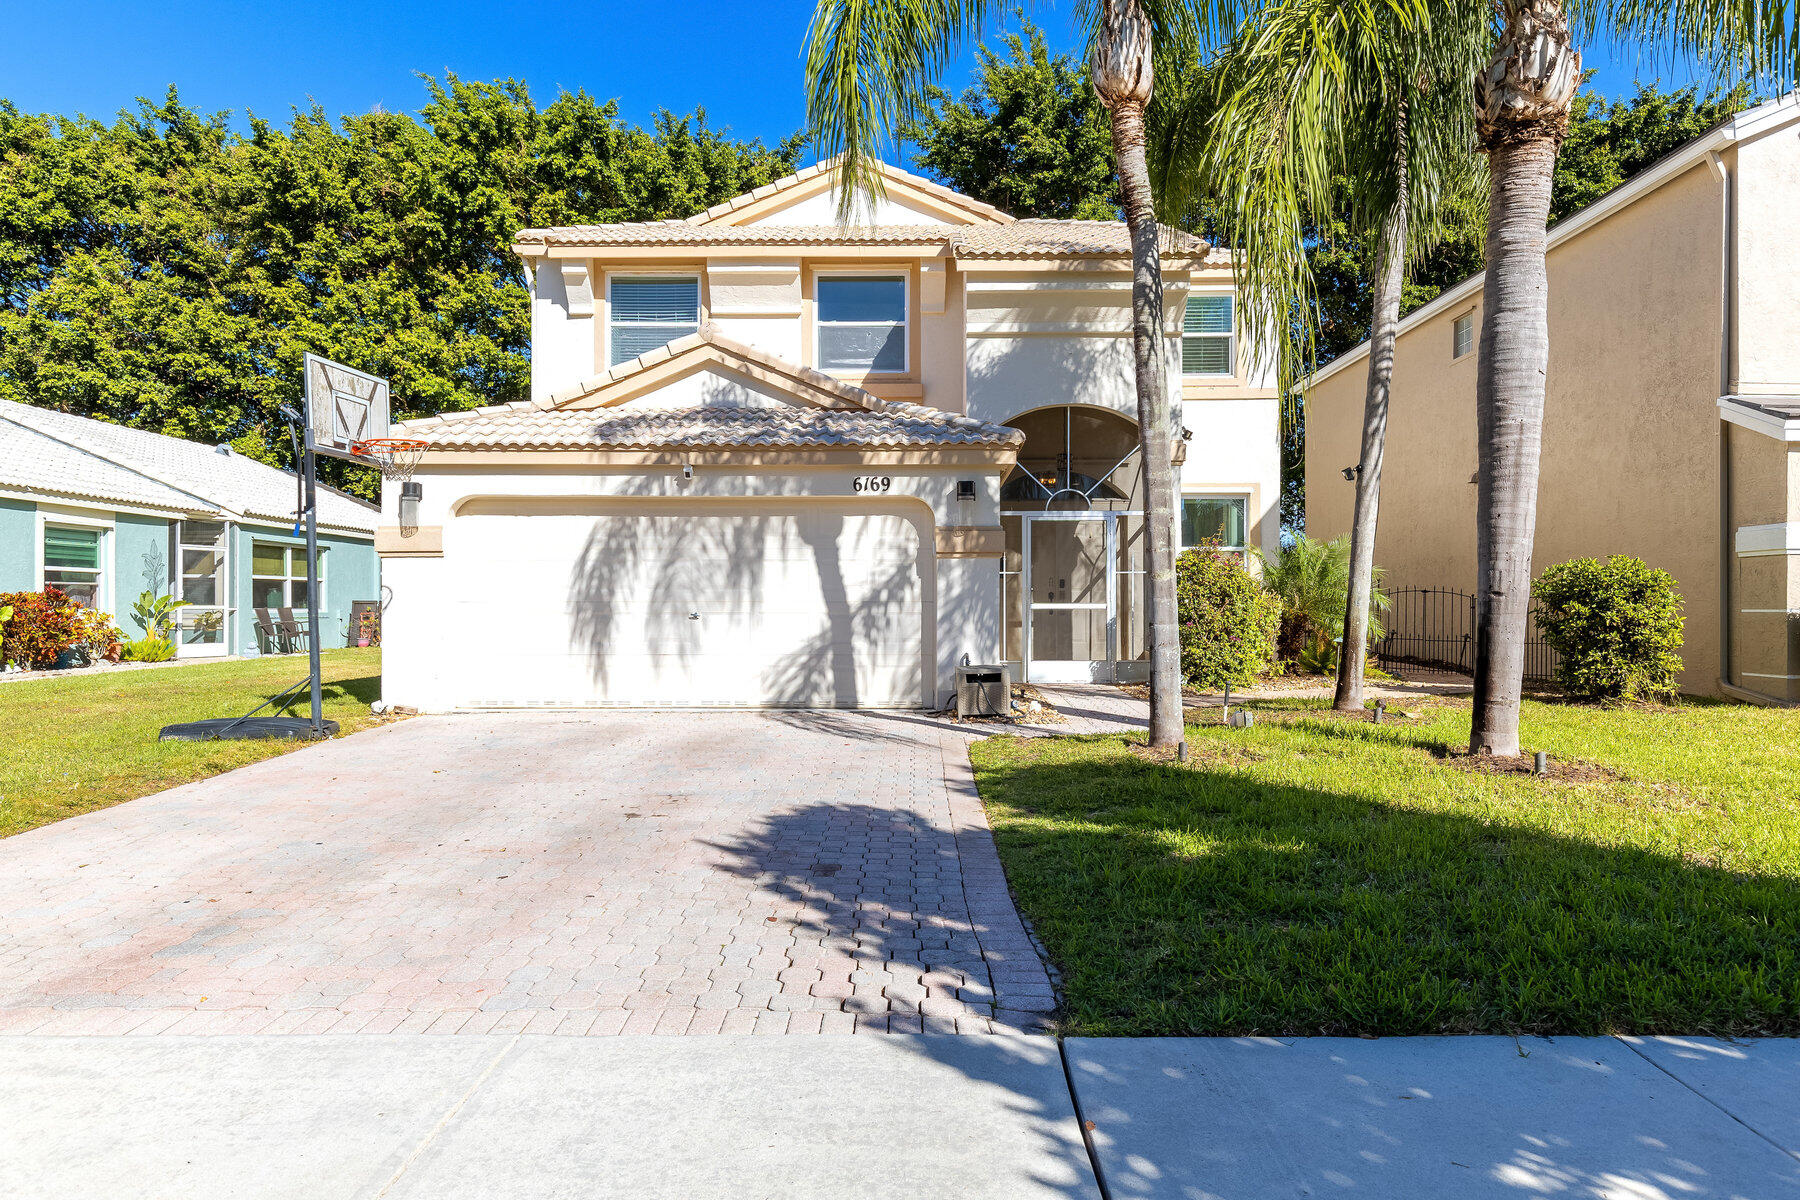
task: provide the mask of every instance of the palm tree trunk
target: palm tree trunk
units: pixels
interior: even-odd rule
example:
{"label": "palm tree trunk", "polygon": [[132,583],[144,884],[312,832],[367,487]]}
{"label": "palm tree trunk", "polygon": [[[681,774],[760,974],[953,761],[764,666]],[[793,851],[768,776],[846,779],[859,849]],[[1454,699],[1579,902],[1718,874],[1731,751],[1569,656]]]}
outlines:
{"label": "palm tree trunk", "polygon": [[1491,185],[1476,399],[1478,466],[1474,700],[1470,753],[1512,757],[1520,753],[1519,722],[1548,360],[1546,234],[1555,161],[1579,78],[1580,56],[1572,50],[1566,17],[1558,0],[1505,0],[1505,28],[1493,64],[1475,83],[1481,147],[1488,153]]}
{"label": "palm tree trunk", "polygon": [[1178,746],[1184,736],[1175,576],[1175,493],[1170,398],[1167,385],[1167,347],[1163,329],[1163,296],[1158,225],[1146,157],[1145,109],[1152,91],[1152,26],[1136,0],[1105,0],[1089,70],[1100,98],[1109,110],[1122,207],[1131,239],[1133,267],[1132,312],[1138,418],[1145,480],[1146,561],[1146,610],[1149,620],[1150,680],[1149,745]]}
{"label": "palm tree trunk", "polygon": [[1396,117],[1396,192],[1380,234],[1370,333],[1370,351],[1365,398],[1365,411],[1350,544],[1349,581],[1333,708],[1360,712],[1364,703],[1364,683],[1381,476],[1408,235],[1407,110],[1403,100]]}

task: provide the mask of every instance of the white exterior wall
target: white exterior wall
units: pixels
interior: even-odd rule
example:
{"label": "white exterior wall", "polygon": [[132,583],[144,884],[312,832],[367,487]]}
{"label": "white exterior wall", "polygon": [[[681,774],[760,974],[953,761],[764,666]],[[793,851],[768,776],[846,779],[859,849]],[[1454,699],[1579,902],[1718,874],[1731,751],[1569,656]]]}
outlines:
{"label": "white exterior wall", "polygon": [[1272,397],[1190,400],[1182,402],[1182,423],[1194,435],[1188,440],[1186,458],[1180,469],[1178,485],[1184,495],[1243,495],[1247,500],[1248,535],[1267,551],[1280,545],[1280,479],[1279,400]]}
{"label": "white exterior wall", "polygon": [[595,374],[594,346],[596,313],[595,290],[598,282],[586,261],[535,259],[531,308],[531,395],[534,400],[558,388],[568,386]]}
{"label": "white exterior wall", "polygon": [[[948,223],[940,216],[906,203],[891,192],[874,202],[872,220],[870,198],[866,191],[859,189],[853,211],[856,215],[855,225],[939,225]],[[791,204],[741,223],[746,226],[763,225],[783,226],[836,224],[838,215],[836,189],[826,189]]]}

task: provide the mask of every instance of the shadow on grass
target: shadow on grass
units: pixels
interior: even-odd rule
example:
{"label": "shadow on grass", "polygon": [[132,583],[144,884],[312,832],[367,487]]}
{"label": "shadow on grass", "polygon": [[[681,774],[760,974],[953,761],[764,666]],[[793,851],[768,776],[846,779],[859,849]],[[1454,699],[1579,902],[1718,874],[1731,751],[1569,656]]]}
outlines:
{"label": "shadow on grass", "polygon": [[[1419,776],[1432,768],[1407,757],[1363,791],[1273,781],[1201,756],[1188,768],[1144,762],[1120,746],[993,741],[975,748],[978,779],[1013,890],[1063,973],[1072,1032],[1095,1034],[1402,1034],[1478,1032],[1800,1034],[1800,889],[1792,878],[1725,871],[1703,861],[1603,842],[1624,834],[1629,810],[1606,814],[1591,840],[1465,815],[1427,812],[1382,801],[1383,785],[1425,790],[1456,785]],[[1310,731],[1352,737],[1363,730],[1321,724]],[[1290,770],[1284,759],[1260,773]]]}

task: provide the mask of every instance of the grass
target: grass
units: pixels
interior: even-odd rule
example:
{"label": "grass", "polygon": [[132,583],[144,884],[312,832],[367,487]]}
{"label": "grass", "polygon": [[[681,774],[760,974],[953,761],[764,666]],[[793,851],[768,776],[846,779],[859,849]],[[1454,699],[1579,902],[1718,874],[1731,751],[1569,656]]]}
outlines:
{"label": "grass", "polygon": [[1314,701],[1263,702],[1254,729],[1190,726],[1190,763],[1155,762],[1126,738],[990,739],[972,748],[978,781],[1014,892],[1064,975],[1065,1029],[1085,1035],[1535,1033],[1800,1034],[1800,713],[1723,704],[1616,710],[1528,701],[1522,723],[1525,745],[1588,766],[1569,781],[1474,773],[1446,755],[1467,745],[1468,701],[1409,702],[1418,718],[1375,725],[1332,718]]}
{"label": "grass", "polygon": [[[0,836],[7,836],[298,749],[303,743],[287,741],[157,742],[157,732],[168,723],[241,714],[306,676],[305,658],[281,657],[0,684]],[[377,721],[367,706],[379,696],[380,650],[342,649],[323,653],[324,712],[348,733]]]}

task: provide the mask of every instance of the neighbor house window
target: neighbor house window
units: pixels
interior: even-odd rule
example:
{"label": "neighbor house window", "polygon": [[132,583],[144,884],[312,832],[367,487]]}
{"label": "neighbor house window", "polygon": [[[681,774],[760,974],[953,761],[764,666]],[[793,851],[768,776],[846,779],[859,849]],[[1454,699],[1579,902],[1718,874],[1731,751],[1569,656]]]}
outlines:
{"label": "neighbor house window", "polygon": [[1226,295],[1189,296],[1185,309],[1182,340],[1182,369],[1184,375],[1230,375],[1234,373],[1234,354],[1235,318],[1233,297]]}
{"label": "neighbor house window", "polygon": [[818,333],[818,365],[826,370],[899,373],[907,370],[906,284],[904,278],[889,276],[820,276],[816,286],[816,321]]}
{"label": "neighbor house window", "polygon": [[[262,542],[254,542],[252,554],[252,606],[258,608],[308,608],[306,557],[304,546]],[[326,553],[322,548],[319,553],[319,577],[322,594],[324,592]]]}
{"label": "neighbor house window", "polygon": [[1247,551],[1247,498],[1240,496],[1185,496],[1182,501],[1181,518],[1182,543],[1184,547],[1210,546],[1222,552],[1236,555],[1241,559]]}
{"label": "neighbor house window", "polygon": [[45,525],[44,530],[44,586],[58,588],[79,604],[98,608],[102,575],[101,568],[102,533],[100,529]]}
{"label": "neighbor house window", "polygon": [[1474,344],[1474,313],[1470,312],[1457,317],[1453,324],[1453,359],[1459,359],[1470,353]]}
{"label": "neighbor house window", "polygon": [[699,280],[694,277],[615,278],[610,281],[609,362],[614,365],[628,361],[684,335],[696,332],[699,324]]}

